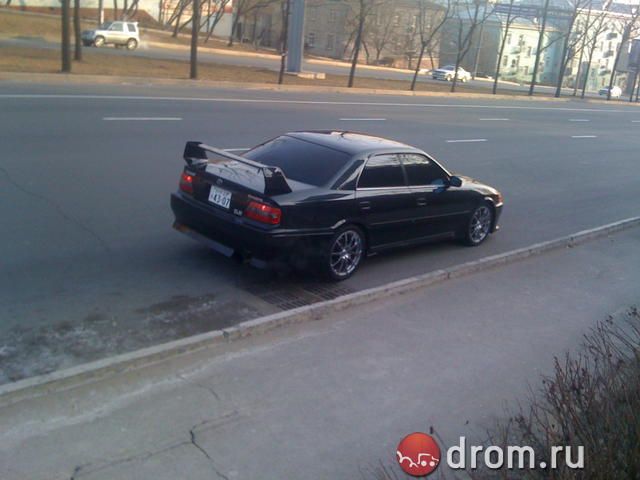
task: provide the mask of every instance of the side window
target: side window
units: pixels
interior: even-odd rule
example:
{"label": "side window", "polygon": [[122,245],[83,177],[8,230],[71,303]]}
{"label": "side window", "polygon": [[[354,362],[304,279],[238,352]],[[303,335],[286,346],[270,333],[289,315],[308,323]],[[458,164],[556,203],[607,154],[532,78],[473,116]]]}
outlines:
{"label": "side window", "polygon": [[441,167],[427,157],[417,154],[402,154],[401,158],[407,174],[409,185],[413,186],[436,185],[444,185],[447,178],[446,174]]}
{"label": "side window", "polygon": [[358,185],[359,188],[370,188],[393,187],[398,187],[405,186],[405,182],[401,164],[397,155],[378,155],[370,158],[366,164],[364,169],[361,174]]}
{"label": "side window", "polygon": [[136,25],[132,23],[127,23],[128,31],[132,33],[136,33]]}
{"label": "side window", "polygon": [[109,29],[111,31],[123,32],[124,31],[122,23],[113,23]]}

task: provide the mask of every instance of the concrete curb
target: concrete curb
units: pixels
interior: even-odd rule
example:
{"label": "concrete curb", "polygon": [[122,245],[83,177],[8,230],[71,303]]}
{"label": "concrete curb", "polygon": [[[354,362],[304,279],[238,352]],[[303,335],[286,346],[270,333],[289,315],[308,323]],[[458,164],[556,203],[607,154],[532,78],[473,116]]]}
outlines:
{"label": "concrete curb", "polygon": [[77,387],[183,355],[198,352],[243,338],[263,334],[277,328],[319,319],[327,315],[370,302],[408,293],[448,280],[468,275],[544,253],[556,249],[573,246],[633,227],[640,226],[640,216],[623,220],[555,239],[458,265],[382,285],[329,300],[247,321],[227,329],[205,333],[55,372],[0,386],[0,408],[18,402]]}

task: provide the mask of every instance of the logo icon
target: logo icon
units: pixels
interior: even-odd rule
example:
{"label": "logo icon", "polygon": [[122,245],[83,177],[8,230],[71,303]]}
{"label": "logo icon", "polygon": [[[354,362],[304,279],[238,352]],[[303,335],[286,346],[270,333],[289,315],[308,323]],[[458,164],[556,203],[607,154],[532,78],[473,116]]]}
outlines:
{"label": "logo icon", "polygon": [[398,462],[403,471],[412,476],[419,477],[426,476],[434,472],[438,466],[440,461],[441,453],[440,449],[434,438],[427,434],[419,432],[415,432],[404,437],[398,445],[396,454]]}

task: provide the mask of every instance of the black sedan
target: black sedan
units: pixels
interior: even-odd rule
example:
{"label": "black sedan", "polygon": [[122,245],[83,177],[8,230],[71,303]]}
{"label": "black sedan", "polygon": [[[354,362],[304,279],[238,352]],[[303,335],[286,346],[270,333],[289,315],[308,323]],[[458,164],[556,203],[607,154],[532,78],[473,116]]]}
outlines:
{"label": "black sedan", "polygon": [[452,175],[428,154],[411,146],[379,137],[345,131],[305,131],[285,134],[259,145],[240,156],[197,142],[187,142],[184,154],[186,165],[181,175],[178,191],[171,195],[171,207],[175,216],[174,228],[204,243],[219,252],[261,266],[280,263],[315,270],[334,280],[344,280],[353,274],[367,255],[393,248],[455,237],[471,246],[477,246],[496,230],[503,203],[502,195],[495,189],[469,178]]}

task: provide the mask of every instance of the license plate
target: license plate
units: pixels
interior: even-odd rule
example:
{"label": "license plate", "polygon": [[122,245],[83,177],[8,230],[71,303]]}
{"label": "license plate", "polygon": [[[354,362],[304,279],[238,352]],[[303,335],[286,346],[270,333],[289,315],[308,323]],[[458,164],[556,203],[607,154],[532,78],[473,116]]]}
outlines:
{"label": "license plate", "polygon": [[215,187],[216,186],[211,186],[208,200],[212,203],[220,206],[228,210],[230,206],[231,196],[232,195],[229,191]]}

